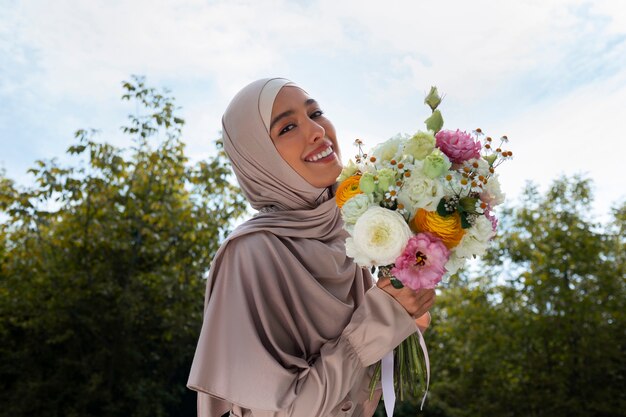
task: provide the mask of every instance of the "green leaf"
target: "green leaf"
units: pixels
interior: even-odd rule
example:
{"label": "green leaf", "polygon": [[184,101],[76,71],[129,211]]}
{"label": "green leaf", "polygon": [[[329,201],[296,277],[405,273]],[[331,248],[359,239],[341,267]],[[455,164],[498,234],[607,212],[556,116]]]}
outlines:
{"label": "green leaf", "polygon": [[449,216],[451,213],[446,209],[446,205],[447,201],[445,198],[442,198],[439,202],[437,206],[437,210],[436,210],[439,215],[443,217]]}
{"label": "green leaf", "polygon": [[473,214],[477,214],[476,209],[476,205],[478,201],[478,199],[476,198],[468,197],[464,197],[459,200],[459,211]]}
{"label": "green leaf", "polygon": [[443,118],[440,111],[439,110],[435,110],[424,122],[425,122],[427,129],[435,133],[439,132],[443,126],[444,123]]}
{"label": "green leaf", "polygon": [[75,146],[70,146],[67,151],[70,154],[81,154],[86,148],[86,146],[84,145],[73,145]]}
{"label": "green leaf", "polygon": [[404,286],[401,281],[394,277],[393,276],[390,280],[391,283],[394,288],[399,289],[403,288]]}
{"label": "green leaf", "polygon": [[467,217],[469,215],[467,212],[463,211],[464,212],[460,212],[461,224],[462,228],[464,229],[468,229],[472,226],[471,225],[468,220]]}

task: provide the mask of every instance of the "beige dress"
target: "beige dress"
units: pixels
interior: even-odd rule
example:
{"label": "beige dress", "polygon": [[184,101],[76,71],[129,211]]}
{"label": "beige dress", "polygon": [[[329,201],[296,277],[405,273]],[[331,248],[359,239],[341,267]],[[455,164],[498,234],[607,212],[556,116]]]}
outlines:
{"label": "beige dress", "polygon": [[[317,375],[303,387],[290,409],[280,412],[271,412],[246,409],[235,405],[229,415],[242,417],[261,416],[340,416],[369,417],[373,415],[379,401],[381,392],[378,388],[373,398],[369,401],[369,385],[374,367],[367,365],[389,350],[391,345],[403,338],[402,333],[408,335],[415,331],[415,323],[401,306],[380,289],[374,287],[369,290],[364,302],[356,312],[350,324],[342,334],[324,353],[320,362],[314,371]],[[325,385],[333,382],[352,387],[342,399],[343,389],[336,392],[325,392]],[[397,336],[390,335],[390,326],[399,326],[403,332],[395,332]],[[364,321],[370,322],[367,326],[362,325]],[[320,374],[327,376],[325,381]],[[332,382],[329,378],[336,378]]]}
{"label": "beige dress", "polygon": [[[333,286],[333,277],[323,277],[317,280],[293,281],[294,272],[284,267],[291,264],[283,252],[274,249],[298,245],[298,239],[280,238],[270,233],[252,233],[231,242],[220,259],[225,262],[217,266],[228,279],[217,279],[212,286],[205,311],[205,319],[188,386],[198,392],[198,415],[219,417],[229,410],[233,416],[293,416],[298,417],[331,416],[372,416],[381,393],[369,402],[369,385],[373,365],[409,335],[417,330],[416,322],[393,298],[372,284],[371,277],[366,271],[347,288],[342,285]],[[274,267],[273,273],[265,274],[262,282],[255,273],[255,258],[262,253],[265,272],[270,264]]]}

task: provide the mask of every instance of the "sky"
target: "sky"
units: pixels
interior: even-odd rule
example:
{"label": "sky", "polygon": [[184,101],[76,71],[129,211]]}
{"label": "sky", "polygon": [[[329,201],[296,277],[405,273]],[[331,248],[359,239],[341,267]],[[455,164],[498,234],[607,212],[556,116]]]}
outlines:
{"label": "sky", "polygon": [[125,148],[130,140],[119,132],[133,106],[120,101],[122,82],[135,74],[146,76],[147,85],[171,89],[186,124],[183,132],[189,158],[196,162],[214,153],[212,141],[219,136],[221,116],[232,96],[250,81],[269,76],[287,77],[305,88],[320,103],[327,117],[336,125],[345,161],[356,152],[352,144],[359,137],[369,148],[398,133],[413,133],[422,128],[430,110],[421,102],[432,84],[446,95],[441,106],[447,128],[471,131],[478,126],[491,137],[508,136],[514,159],[498,168],[503,189],[513,203],[528,180],[545,189],[557,176],[581,174],[593,180],[595,187],[594,215],[605,218],[613,205],[626,199],[621,157],[626,153],[626,0],[440,0],[390,0],[386,2],[363,0],[258,0],[254,1],[158,0],[54,0],[0,0],[0,169],[24,187],[33,183],[27,171],[36,160],[56,158],[62,162],[75,163],[64,152],[74,141],[73,133],[79,128],[99,128],[99,138]]}

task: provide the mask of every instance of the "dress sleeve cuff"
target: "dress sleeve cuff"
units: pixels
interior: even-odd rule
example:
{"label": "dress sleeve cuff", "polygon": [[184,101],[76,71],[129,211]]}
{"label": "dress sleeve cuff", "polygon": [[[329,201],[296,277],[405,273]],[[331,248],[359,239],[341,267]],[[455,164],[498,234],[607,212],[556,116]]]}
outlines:
{"label": "dress sleeve cuff", "polygon": [[369,366],[377,362],[387,353],[392,350],[411,334],[418,330],[415,321],[400,304],[380,288],[374,286],[367,291],[364,301],[356,310],[350,322],[343,333],[354,350],[358,358],[363,366]]}

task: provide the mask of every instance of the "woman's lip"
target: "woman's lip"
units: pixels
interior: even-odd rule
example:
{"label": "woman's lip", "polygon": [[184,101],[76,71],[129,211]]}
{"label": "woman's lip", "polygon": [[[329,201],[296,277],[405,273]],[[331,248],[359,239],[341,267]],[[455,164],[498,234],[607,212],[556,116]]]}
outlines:
{"label": "woman's lip", "polygon": [[[306,156],[304,159],[308,162],[316,162],[314,161],[310,161],[307,159],[309,159],[330,147],[334,154],[334,151],[331,144],[325,143],[317,148]],[[325,158],[320,158],[323,159]]]}
{"label": "woman's lip", "polygon": [[335,159],[336,157],[336,153],[333,151],[328,155],[315,161],[306,161],[304,162],[314,163],[327,162]]}

